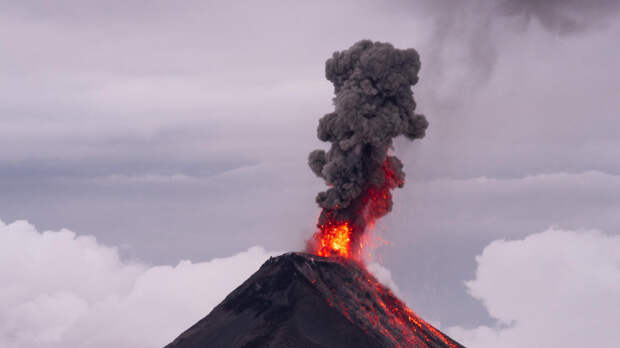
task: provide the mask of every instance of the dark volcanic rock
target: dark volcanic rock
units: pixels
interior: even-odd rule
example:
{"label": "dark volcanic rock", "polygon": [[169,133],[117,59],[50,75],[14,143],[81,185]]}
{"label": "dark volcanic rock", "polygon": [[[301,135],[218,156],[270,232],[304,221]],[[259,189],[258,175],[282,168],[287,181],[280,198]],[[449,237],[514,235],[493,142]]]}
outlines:
{"label": "dark volcanic rock", "polygon": [[386,288],[379,284],[375,278],[353,261],[336,258],[327,258],[301,253],[289,253],[268,260],[257,272],[230,294],[204,318],[183,333],[165,348],[199,348],[304,347],[313,348],[366,347],[370,348],[389,347],[462,347],[415,315]]}

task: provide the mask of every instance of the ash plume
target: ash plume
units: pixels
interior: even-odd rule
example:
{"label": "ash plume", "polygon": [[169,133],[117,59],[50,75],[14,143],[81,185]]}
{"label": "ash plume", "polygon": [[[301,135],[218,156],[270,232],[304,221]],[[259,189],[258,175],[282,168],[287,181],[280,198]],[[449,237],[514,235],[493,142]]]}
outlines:
{"label": "ash plume", "polygon": [[334,111],[320,118],[317,135],[320,140],[331,143],[330,151],[316,150],[309,154],[309,166],[316,175],[324,179],[329,189],[317,195],[316,201],[323,210],[319,222],[319,226],[328,220],[351,223],[356,233],[363,232],[366,223],[382,216],[391,210],[392,202],[389,190],[404,185],[404,174],[401,161],[396,156],[387,156],[395,136],[403,135],[411,140],[423,137],[428,126],[427,118],[414,112],[416,106],[411,89],[418,81],[420,62],[418,53],[413,49],[396,49],[391,44],[362,40],[346,50],[334,53],[326,63],[326,78],[333,83],[335,91]]}

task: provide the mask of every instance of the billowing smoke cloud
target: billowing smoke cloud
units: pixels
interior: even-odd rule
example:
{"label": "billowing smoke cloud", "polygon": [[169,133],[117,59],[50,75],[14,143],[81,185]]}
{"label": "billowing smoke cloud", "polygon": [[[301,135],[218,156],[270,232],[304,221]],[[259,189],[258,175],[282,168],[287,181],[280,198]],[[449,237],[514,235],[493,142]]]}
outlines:
{"label": "billowing smoke cloud", "polygon": [[428,123],[425,117],[414,112],[416,106],[411,89],[418,81],[420,62],[418,53],[414,49],[396,50],[391,44],[364,40],[355,44],[347,50],[336,52],[326,63],[326,76],[335,86],[335,111],[327,114],[320,119],[317,133],[320,140],[331,143],[330,151],[316,150],[309,154],[309,165],[314,173],[325,180],[331,188],[318,194],[316,201],[323,210],[319,223],[324,223],[326,219],[349,222],[361,232],[368,221],[382,216],[391,210],[392,203],[390,189],[404,185],[404,174],[401,161],[394,156],[387,156],[395,136],[403,135],[412,140],[424,136]]}

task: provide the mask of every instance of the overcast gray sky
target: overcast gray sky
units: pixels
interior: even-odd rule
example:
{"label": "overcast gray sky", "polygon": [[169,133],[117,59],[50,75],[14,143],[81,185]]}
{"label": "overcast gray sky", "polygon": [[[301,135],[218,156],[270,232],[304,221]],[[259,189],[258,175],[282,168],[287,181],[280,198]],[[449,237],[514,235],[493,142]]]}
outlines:
{"label": "overcast gray sky", "polygon": [[100,244],[119,247],[122,262],[137,261],[145,265],[177,264],[182,258],[200,262],[233,255],[258,245],[269,251],[300,250],[313,231],[319,211],[313,197],[324,187],[305,164],[309,150],[325,146],[315,138],[319,117],[331,111],[333,87],[324,77],[324,62],[335,50],[346,49],[361,38],[390,42],[399,48],[416,47],[422,59],[420,82],[414,88],[418,108],[431,122],[426,138],[414,142],[396,141],[395,151],[405,164],[407,184],[395,193],[395,209],[377,225],[376,233],[392,244],[375,250],[406,302],[426,319],[466,329],[495,323],[496,318],[465,282],[477,277],[477,257],[491,241],[522,239],[555,226],[565,231],[598,230],[610,238],[620,233],[620,89],[619,2],[610,0],[494,1],[258,1],[8,1],[0,3],[0,220],[7,223],[22,219],[36,225],[38,231],[68,229],[80,235],[94,235]]}

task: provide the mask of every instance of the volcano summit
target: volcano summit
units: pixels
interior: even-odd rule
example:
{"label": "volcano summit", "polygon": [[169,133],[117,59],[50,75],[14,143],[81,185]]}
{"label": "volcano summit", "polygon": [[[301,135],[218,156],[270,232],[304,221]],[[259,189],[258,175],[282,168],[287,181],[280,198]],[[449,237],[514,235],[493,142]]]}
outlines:
{"label": "volcano summit", "polygon": [[335,257],[324,257],[303,253],[289,253],[268,260],[257,272],[230,294],[205,317],[174,340],[165,348],[241,348],[264,347],[334,348],[439,347],[457,348],[462,346],[439,331],[416,315],[371,275],[358,263],[350,259]]}
{"label": "volcano summit", "polygon": [[252,276],[233,292],[208,315],[173,341],[167,348],[194,348],[211,347],[234,348],[272,347],[332,348],[345,347],[447,347],[463,347],[421,319],[366,270],[362,262],[367,239],[365,232],[392,209],[392,190],[405,184],[405,175],[402,162],[395,156],[388,155],[394,138],[402,135],[411,140],[422,138],[428,126],[427,118],[415,112],[416,105],[411,88],[417,83],[420,66],[419,54],[413,49],[400,50],[387,43],[362,40],[346,50],[334,53],[326,63],[326,78],[335,85],[334,111],[322,117],[317,130],[318,139],[331,143],[329,151],[315,150],[309,154],[309,166],[315,174],[325,180],[329,188],[317,195],[316,201],[322,209],[317,226],[318,230],[308,244],[306,253],[290,253],[269,260]]}

